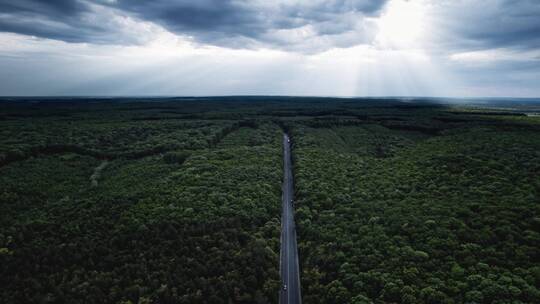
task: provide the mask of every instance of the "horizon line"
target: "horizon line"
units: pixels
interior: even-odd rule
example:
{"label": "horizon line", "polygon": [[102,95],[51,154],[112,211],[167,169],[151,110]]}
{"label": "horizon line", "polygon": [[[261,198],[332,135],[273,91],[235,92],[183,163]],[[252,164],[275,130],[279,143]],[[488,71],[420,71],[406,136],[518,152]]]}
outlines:
{"label": "horizon line", "polygon": [[382,99],[386,98],[391,99],[467,99],[477,100],[488,99],[494,100],[513,99],[529,100],[532,99],[536,99],[540,100],[540,96],[533,97],[533,96],[520,97],[508,96],[425,96],[403,95],[374,95],[356,96],[326,95],[290,95],[272,94],[268,95],[260,94],[233,94],[229,95],[10,95],[0,95],[0,99],[22,99],[27,98],[50,99],[58,98],[63,99],[73,98],[86,99],[133,98],[137,99],[152,98],[178,98],[182,99],[189,98],[232,98],[236,97],[249,98],[269,97],[278,98],[323,98],[346,99]]}

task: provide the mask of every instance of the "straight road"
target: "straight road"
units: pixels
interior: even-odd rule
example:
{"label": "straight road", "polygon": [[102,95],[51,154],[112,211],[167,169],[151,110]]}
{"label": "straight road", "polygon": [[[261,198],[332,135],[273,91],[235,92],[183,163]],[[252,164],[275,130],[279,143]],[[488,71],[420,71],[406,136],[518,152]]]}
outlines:
{"label": "straight road", "polygon": [[280,264],[280,271],[282,284],[280,294],[280,304],[292,304],[301,303],[301,292],[299,276],[298,255],[294,217],[294,210],[293,203],[294,194],[290,142],[288,134],[284,134],[283,138],[284,160],[284,175],[282,201],[282,222]]}

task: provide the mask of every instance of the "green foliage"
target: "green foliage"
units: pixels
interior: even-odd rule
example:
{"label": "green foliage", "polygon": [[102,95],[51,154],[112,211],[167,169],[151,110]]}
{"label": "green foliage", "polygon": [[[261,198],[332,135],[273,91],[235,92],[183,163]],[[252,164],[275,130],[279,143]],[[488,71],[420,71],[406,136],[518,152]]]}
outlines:
{"label": "green foliage", "polygon": [[[540,160],[540,135],[533,130],[502,130],[499,124],[476,126],[474,121],[440,130],[442,135],[420,136],[414,131],[392,130],[380,127],[356,126],[334,126],[327,129],[306,127],[302,122],[291,126],[294,142],[297,215],[303,294],[333,304],[337,294],[328,299],[328,292],[338,290],[343,303],[357,301],[356,295],[364,295],[374,303],[486,303],[519,301],[523,303],[540,302],[534,271],[540,246],[535,219],[539,212],[538,197],[540,190],[537,180]],[[370,148],[377,144],[392,152],[382,157]],[[309,269],[317,269],[319,275],[313,281]]]}
{"label": "green foliage", "polygon": [[303,303],[540,303],[540,269],[538,262],[540,244],[539,183],[540,145],[539,118],[505,114],[500,111],[459,109],[421,103],[400,103],[393,100],[341,100],[321,98],[292,99],[283,97],[251,98],[225,97],[175,101],[134,102],[70,101],[55,103],[0,102],[0,287],[2,303],[276,303],[280,288],[279,263],[282,162],[282,130],[292,135],[296,197],[295,201]]}
{"label": "green foliage", "polygon": [[[48,126],[49,117],[33,118],[34,127],[25,125],[24,119],[0,122],[8,126],[1,140],[8,143],[18,141],[23,150],[40,142],[63,143],[96,150],[96,155],[90,155],[84,150],[35,151],[0,166],[0,286],[0,295],[5,303],[36,303],[49,302],[82,303],[183,303],[209,302],[271,303],[276,302],[279,288],[279,217],[281,202],[281,130],[270,122],[261,126],[241,121],[131,120],[129,115],[113,111],[107,115],[98,115],[70,110],[70,115],[78,116],[76,120],[57,121]],[[14,138],[25,128],[33,138]],[[11,151],[15,146],[7,143],[4,151]],[[103,154],[109,161],[100,160]],[[73,136],[62,136],[69,131]]]}
{"label": "green foliage", "polygon": [[188,152],[182,151],[184,152],[170,152],[166,153],[163,157],[164,161],[169,164],[182,164],[190,155],[190,153]]}

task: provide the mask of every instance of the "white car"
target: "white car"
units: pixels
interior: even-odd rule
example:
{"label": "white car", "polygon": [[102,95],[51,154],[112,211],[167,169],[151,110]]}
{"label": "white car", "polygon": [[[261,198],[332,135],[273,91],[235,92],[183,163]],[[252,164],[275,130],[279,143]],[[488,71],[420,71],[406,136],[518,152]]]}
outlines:
{"label": "white car", "polygon": [[283,290],[286,291],[287,290],[287,286],[285,283],[283,286]]}

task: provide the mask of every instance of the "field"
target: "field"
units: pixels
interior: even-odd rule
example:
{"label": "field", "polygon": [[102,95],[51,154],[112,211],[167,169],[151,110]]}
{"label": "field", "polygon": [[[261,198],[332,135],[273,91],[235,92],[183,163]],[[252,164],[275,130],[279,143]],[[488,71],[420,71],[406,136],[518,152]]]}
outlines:
{"label": "field", "polygon": [[282,132],[288,132],[292,139],[296,198],[295,202],[303,303],[540,303],[540,116],[527,116],[514,109],[493,109],[436,104],[423,100],[408,102],[390,99],[347,99],[263,97],[228,97],[187,99],[88,99],[0,101],[0,297],[4,303],[277,303],[280,286],[279,262],[282,165]]}

